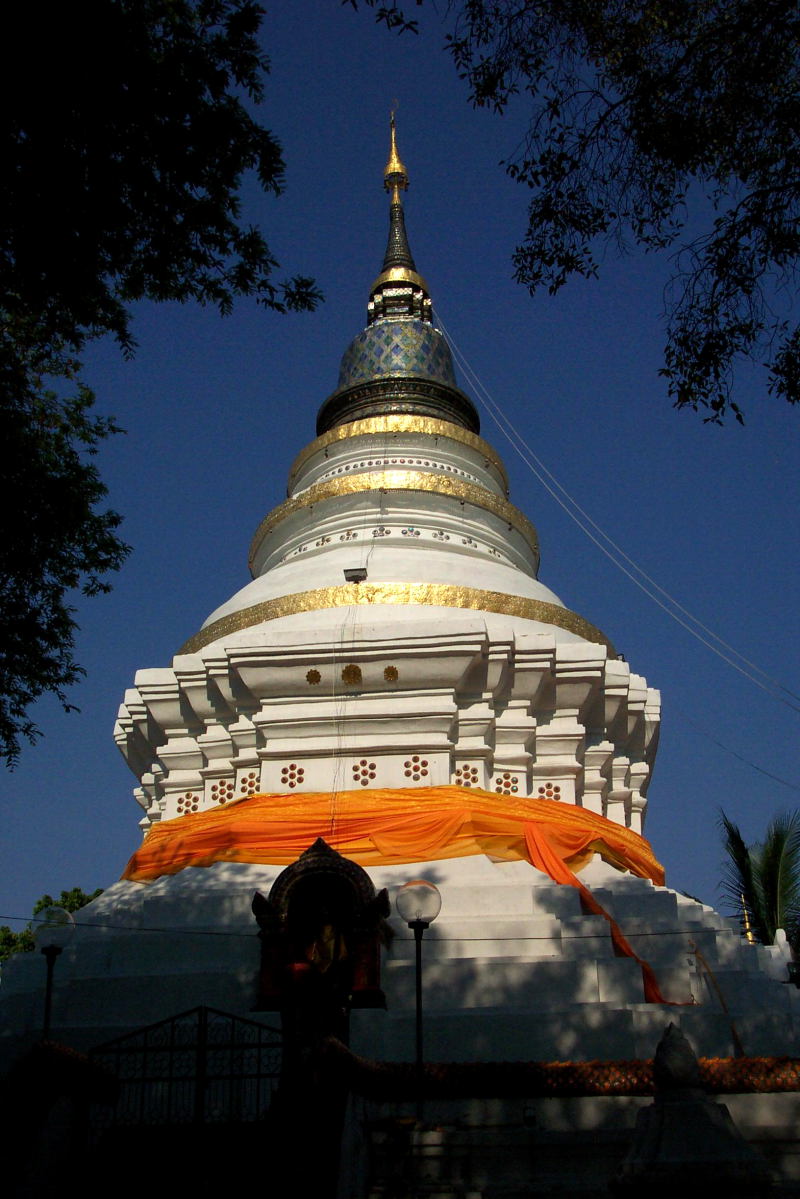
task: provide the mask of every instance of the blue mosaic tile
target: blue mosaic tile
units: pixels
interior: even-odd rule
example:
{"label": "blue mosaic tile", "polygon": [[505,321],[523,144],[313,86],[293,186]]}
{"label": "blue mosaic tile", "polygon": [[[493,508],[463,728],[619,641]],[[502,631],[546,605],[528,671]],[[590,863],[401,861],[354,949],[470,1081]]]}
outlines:
{"label": "blue mosaic tile", "polygon": [[377,377],[410,376],[433,379],[455,387],[456,383],[451,354],[442,334],[427,322],[416,320],[379,321],[359,333],[348,348],[342,359],[337,390]]}

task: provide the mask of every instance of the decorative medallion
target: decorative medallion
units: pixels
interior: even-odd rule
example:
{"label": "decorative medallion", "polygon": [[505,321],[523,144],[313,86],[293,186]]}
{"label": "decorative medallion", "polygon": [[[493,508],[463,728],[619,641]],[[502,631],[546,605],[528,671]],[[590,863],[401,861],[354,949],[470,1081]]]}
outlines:
{"label": "decorative medallion", "polygon": [[211,785],[210,792],[211,803],[225,804],[234,798],[234,785],[232,781],[225,779],[217,781]]}
{"label": "decorative medallion", "polygon": [[519,780],[517,776],[509,772],[504,772],[495,776],[494,782],[495,784],[494,789],[496,793],[506,795],[517,794],[519,790]]}
{"label": "decorative medallion", "polygon": [[281,774],[281,786],[293,789],[304,781],[304,768],[295,763],[291,763],[282,767]]}
{"label": "decorative medallion", "polygon": [[349,686],[354,686],[362,684],[362,674],[360,666],[351,663],[344,667],[341,673],[342,681]]}
{"label": "decorative medallion", "polygon": [[370,781],[375,780],[377,771],[375,762],[371,762],[365,759],[361,759],[360,761],[352,765],[352,770],[354,782],[358,783],[362,786],[368,786]]}
{"label": "decorative medallion", "polygon": [[405,777],[410,777],[414,781],[419,781],[420,779],[428,776],[428,761],[415,754],[412,758],[404,762],[404,773]]}
{"label": "decorative medallion", "polygon": [[479,772],[477,767],[467,763],[464,763],[455,770],[453,777],[453,784],[469,788],[479,786]]}
{"label": "decorative medallion", "polygon": [[259,781],[258,771],[251,771],[240,777],[239,784],[239,790],[244,795],[250,795],[254,794],[258,791]]}
{"label": "decorative medallion", "polygon": [[200,800],[199,794],[188,791],[178,798],[177,805],[178,815],[184,815],[198,811]]}
{"label": "decorative medallion", "polygon": [[386,682],[396,682],[400,676],[398,670],[394,665],[390,665],[384,668],[383,675]]}
{"label": "decorative medallion", "polygon": [[311,668],[306,674],[306,680],[309,685],[315,686],[319,684],[321,680],[321,674],[317,669]]}
{"label": "decorative medallion", "polygon": [[538,793],[540,797],[557,801],[561,799],[561,790],[559,786],[555,785],[551,782],[547,782],[538,788]]}

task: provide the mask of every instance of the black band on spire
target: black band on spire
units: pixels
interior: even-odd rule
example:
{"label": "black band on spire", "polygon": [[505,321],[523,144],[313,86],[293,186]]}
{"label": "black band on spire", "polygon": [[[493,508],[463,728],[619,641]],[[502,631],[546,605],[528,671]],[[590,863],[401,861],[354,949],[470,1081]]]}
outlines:
{"label": "black band on spire", "polygon": [[398,200],[392,202],[390,208],[390,226],[387,247],[381,271],[386,271],[395,267],[404,267],[416,271],[415,263],[409,245],[405,226],[403,204]]}

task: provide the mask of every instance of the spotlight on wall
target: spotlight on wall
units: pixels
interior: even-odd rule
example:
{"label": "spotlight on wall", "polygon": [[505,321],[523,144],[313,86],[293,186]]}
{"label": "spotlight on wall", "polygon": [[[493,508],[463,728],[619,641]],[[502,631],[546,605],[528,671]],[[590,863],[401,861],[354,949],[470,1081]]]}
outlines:
{"label": "spotlight on wall", "polygon": [[362,583],[367,577],[367,570],[364,566],[358,568],[344,569],[343,573],[346,581],[349,583]]}

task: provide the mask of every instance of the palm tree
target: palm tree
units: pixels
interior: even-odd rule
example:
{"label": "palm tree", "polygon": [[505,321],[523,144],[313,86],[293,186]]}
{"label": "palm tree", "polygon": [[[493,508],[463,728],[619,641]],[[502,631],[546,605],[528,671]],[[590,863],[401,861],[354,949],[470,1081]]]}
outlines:
{"label": "palm tree", "polygon": [[774,944],[777,928],[784,928],[793,951],[800,951],[800,811],[789,814],[778,815],[769,823],[763,841],[747,847],[738,827],[721,811],[720,818],[727,860],[724,870],[722,889],[737,913],[742,913],[745,925],[751,932],[755,940],[766,945]]}

